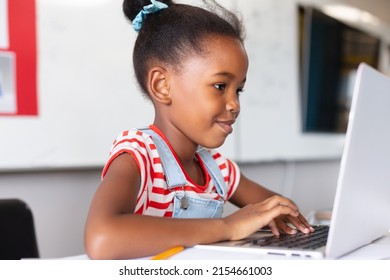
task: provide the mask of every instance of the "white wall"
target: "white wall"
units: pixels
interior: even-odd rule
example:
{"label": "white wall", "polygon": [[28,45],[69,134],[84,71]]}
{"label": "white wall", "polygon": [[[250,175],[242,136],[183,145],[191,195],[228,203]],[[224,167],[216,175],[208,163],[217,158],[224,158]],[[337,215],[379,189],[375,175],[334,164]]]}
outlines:
{"label": "white wall", "polygon": [[[336,188],[339,165],[339,160],[334,159],[332,160],[291,161],[278,161],[240,164],[241,171],[249,178],[261,184],[266,187],[294,200],[298,205],[302,214],[308,217],[312,211],[332,208]],[[228,205],[224,214],[228,214],[237,209],[232,205]]]}

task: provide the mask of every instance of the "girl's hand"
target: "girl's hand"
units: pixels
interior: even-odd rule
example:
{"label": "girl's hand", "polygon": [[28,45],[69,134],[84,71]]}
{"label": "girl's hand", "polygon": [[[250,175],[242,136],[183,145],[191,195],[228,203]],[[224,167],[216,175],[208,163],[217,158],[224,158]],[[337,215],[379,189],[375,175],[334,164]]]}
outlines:
{"label": "girl's hand", "polygon": [[275,218],[275,222],[278,228],[282,231],[287,234],[293,234],[297,233],[297,229],[298,230],[306,234],[307,234],[314,231],[313,227],[309,224],[303,215],[299,213],[298,217],[294,217],[287,215],[282,215],[279,217]]}
{"label": "girl's hand", "polygon": [[277,195],[275,195],[261,202],[253,204],[250,204],[240,209],[234,213],[224,218],[223,218],[227,226],[229,240],[236,240],[244,238],[248,236],[264,226],[268,226],[274,235],[279,235],[279,229],[288,233],[293,233],[288,228],[287,222],[289,222],[300,229],[311,227],[310,226],[298,211],[298,207],[290,200],[284,197]]}

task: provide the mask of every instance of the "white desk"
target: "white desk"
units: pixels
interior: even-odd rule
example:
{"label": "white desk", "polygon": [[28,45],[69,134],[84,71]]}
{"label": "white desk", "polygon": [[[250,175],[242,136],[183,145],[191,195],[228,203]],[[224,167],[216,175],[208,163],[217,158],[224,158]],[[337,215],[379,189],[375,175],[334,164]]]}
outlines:
{"label": "white desk", "polygon": [[[170,260],[256,260],[260,259],[265,260],[284,260],[288,259],[301,260],[304,258],[267,255],[262,253],[246,252],[240,249],[235,249],[231,248],[227,249],[221,247],[221,249],[209,248],[206,246],[196,246],[194,247],[185,249],[185,250],[171,257]],[[389,234],[368,245],[354,251],[339,259],[348,260],[371,260],[390,259],[390,232]],[[65,259],[76,260],[86,260],[89,258],[85,255],[80,255],[63,258]],[[145,260],[150,258],[141,258]]]}
{"label": "white desk", "polygon": [[[170,258],[172,260],[216,260],[248,260],[265,259],[270,260],[303,259],[299,257],[290,257],[271,255],[267,255],[260,253],[248,252],[244,252],[244,250],[228,248],[230,249],[220,248],[222,249],[211,249],[206,246],[195,246],[195,247],[186,249],[182,252],[175,255]],[[390,259],[390,234],[388,234],[373,243],[356,250],[341,258],[346,260],[357,259],[363,260],[368,259],[376,260],[381,259]]]}

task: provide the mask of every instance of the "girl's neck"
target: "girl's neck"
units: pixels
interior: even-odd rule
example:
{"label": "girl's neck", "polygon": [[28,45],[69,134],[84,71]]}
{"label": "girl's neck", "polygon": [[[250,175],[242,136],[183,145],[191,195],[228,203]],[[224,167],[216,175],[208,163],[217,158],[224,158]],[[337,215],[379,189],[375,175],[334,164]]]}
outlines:
{"label": "girl's neck", "polygon": [[196,152],[198,145],[190,140],[176,128],[169,124],[155,120],[153,124],[160,130],[166,139],[169,143],[184,167],[186,169],[191,166],[193,166]]}
{"label": "girl's neck", "polygon": [[153,126],[157,127],[164,136],[175,153],[183,168],[191,180],[197,185],[202,186],[206,183],[206,177],[196,157],[196,152],[198,145],[190,141],[187,137],[174,127],[170,126],[164,126],[164,124],[155,121]]}

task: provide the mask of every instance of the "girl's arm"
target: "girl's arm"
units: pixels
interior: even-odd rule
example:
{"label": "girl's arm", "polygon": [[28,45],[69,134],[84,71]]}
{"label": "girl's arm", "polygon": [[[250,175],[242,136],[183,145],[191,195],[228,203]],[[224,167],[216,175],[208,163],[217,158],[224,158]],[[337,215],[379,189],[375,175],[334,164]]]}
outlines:
{"label": "girl's arm", "polygon": [[[127,259],[153,255],[172,247],[180,245],[190,247],[199,244],[205,244],[225,240],[236,240],[246,237],[260,228],[268,225],[277,234],[274,218],[280,215],[296,217],[298,214],[296,206],[286,198],[275,196],[263,202],[249,205],[239,210],[228,217],[216,219],[180,219],[156,217],[133,214],[140,185],[140,174],[136,163],[131,155],[125,153],[114,159],[95,194],[92,201],[85,229],[85,245],[87,254],[94,259]],[[241,196],[239,191],[237,197]]]}
{"label": "girl's arm", "polygon": [[[249,179],[242,174],[241,173],[241,178],[237,189],[229,201],[239,207],[244,207],[245,205],[257,203],[279,194],[267,189],[264,187]],[[298,217],[294,217],[290,215],[283,215],[275,218],[275,222],[278,228],[286,233],[293,234],[297,232],[287,224],[289,223],[295,226],[296,228],[305,233],[313,232],[313,229],[307,221],[302,214],[299,213]],[[291,203],[295,205],[295,203],[290,200]],[[295,206],[297,210],[299,208]]]}

